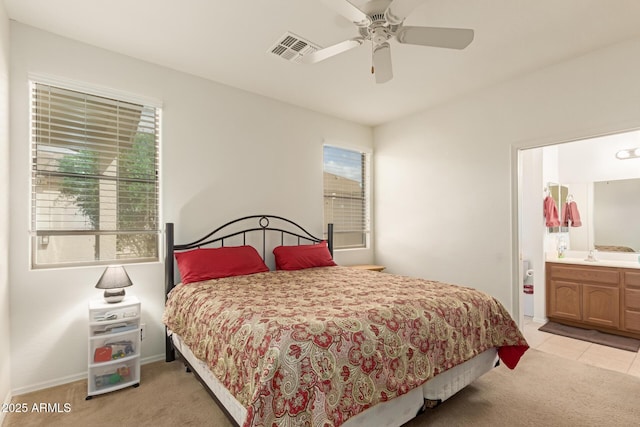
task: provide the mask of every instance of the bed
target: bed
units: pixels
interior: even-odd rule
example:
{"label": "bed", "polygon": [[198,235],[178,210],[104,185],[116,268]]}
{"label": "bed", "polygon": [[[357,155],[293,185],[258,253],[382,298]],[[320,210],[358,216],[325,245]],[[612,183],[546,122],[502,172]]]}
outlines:
{"label": "bed", "polygon": [[617,245],[595,245],[594,248],[599,251],[604,252],[632,252],[630,253],[637,252],[632,248],[627,246]]}
{"label": "bed", "polygon": [[[333,233],[330,225],[326,240],[314,236],[292,221],[279,216],[253,215],[229,222],[200,239],[187,244],[174,244],[172,223],[167,224],[166,288],[167,300],[163,320],[167,328],[167,362],[179,357],[205,386],[233,423],[239,426],[400,426],[426,409],[445,400],[501,362],[513,370],[528,346],[513,319],[496,299],[474,289],[426,280],[337,266],[332,259]],[[174,257],[181,274],[181,283],[175,284]]]}

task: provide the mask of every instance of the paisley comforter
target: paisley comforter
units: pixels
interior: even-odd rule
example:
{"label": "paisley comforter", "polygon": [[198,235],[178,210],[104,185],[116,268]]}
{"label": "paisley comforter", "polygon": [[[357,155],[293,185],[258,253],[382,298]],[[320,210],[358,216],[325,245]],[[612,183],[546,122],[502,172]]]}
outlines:
{"label": "paisley comforter", "polygon": [[500,356],[506,365],[513,369],[528,346],[510,315],[496,299],[474,289],[419,279],[340,267],[323,267],[296,271],[276,271],[179,285],[170,292],[163,319],[169,330],[180,335],[196,357],[208,363],[213,373],[248,411],[244,426],[337,426],[371,406],[406,393],[436,375],[470,359],[489,348],[498,347]]}

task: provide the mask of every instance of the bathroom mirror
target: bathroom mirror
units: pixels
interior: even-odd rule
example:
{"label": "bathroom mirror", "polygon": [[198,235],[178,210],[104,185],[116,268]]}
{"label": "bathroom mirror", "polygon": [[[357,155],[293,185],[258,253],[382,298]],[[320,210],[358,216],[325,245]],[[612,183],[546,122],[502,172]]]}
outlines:
{"label": "bathroom mirror", "polygon": [[599,251],[612,252],[640,252],[640,227],[635,223],[640,217],[640,179],[630,179],[593,182],[593,209],[592,218],[594,239],[593,243]]}

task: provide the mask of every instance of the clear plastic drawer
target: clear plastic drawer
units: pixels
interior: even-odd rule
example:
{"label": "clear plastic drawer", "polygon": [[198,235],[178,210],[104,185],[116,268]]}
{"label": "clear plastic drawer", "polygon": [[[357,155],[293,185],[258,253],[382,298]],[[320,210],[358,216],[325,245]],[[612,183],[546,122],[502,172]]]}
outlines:
{"label": "clear plastic drawer", "polygon": [[139,333],[137,328],[132,331],[114,334],[103,337],[97,336],[90,339],[90,354],[91,358],[90,363],[103,363],[110,362],[128,357],[138,355]]}
{"label": "clear plastic drawer", "polygon": [[99,392],[114,388],[115,389],[120,388],[128,384],[133,384],[139,382],[139,374],[136,361],[130,361],[117,364],[112,364],[108,366],[92,368],[90,372],[91,390],[93,392]]}

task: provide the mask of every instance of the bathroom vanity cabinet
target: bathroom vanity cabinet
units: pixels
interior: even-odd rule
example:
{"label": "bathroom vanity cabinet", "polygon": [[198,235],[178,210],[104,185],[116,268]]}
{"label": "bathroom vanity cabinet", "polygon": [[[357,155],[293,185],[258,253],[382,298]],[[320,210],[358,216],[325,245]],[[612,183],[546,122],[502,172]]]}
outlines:
{"label": "bathroom vanity cabinet", "polygon": [[549,320],[573,326],[600,330],[605,332],[640,338],[640,270],[636,269],[604,266],[546,262],[546,313]]}

